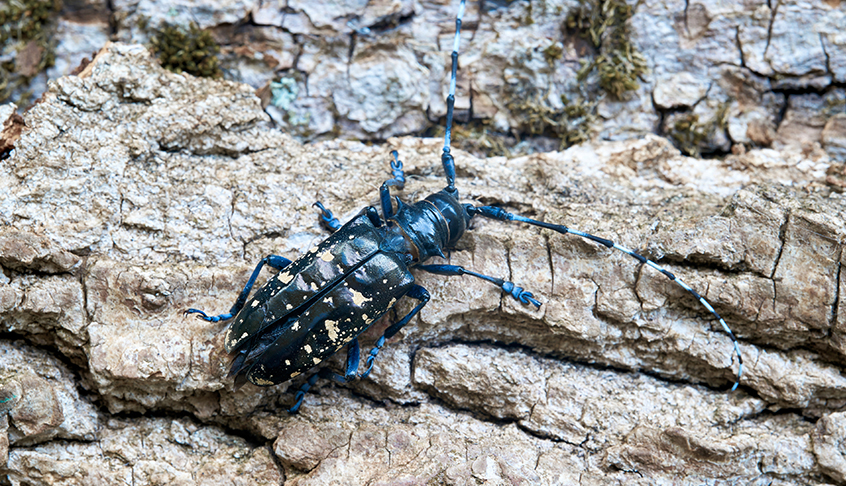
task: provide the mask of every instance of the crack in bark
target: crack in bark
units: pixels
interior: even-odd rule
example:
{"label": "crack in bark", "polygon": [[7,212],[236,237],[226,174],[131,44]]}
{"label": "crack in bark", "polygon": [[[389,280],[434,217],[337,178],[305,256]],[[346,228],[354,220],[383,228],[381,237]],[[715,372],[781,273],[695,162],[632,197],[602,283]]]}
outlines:
{"label": "crack in bark", "polygon": [[[779,240],[781,243],[774,261],[771,274],[770,273],[769,279],[775,283],[775,277],[782,254],[787,243],[786,238],[787,225],[791,222],[792,215],[789,209],[785,215],[784,222],[780,225],[779,232]],[[774,298],[774,306],[776,300]]]}
{"label": "crack in bark", "polygon": [[[771,15],[767,31],[767,38],[765,47],[764,51],[762,55],[762,58],[765,62],[767,54],[771,41],[773,27],[778,10],[782,0],[778,0],[775,7],[770,6],[771,10]],[[768,0],[768,5],[769,3],[770,0]]]}
{"label": "crack in bark", "polygon": [[740,36],[740,28],[738,25],[735,29],[735,40],[736,46],[738,50],[742,68],[747,68],[745,59],[745,55],[744,55],[742,42]]}
{"label": "crack in bark", "polygon": [[840,254],[838,257],[837,268],[835,282],[835,294],[832,306],[831,320],[827,335],[830,336],[837,325],[840,300],[840,292],[842,269],[842,262],[843,250],[841,246],[840,250]]}
{"label": "crack in bark", "polygon": [[826,49],[825,37],[823,33],[819,33],[819,37],[822,50],[826,60],[825,64],[826,68],[826,72],[833,77],[834,75],[832,70],[830,61],[830,57]]}

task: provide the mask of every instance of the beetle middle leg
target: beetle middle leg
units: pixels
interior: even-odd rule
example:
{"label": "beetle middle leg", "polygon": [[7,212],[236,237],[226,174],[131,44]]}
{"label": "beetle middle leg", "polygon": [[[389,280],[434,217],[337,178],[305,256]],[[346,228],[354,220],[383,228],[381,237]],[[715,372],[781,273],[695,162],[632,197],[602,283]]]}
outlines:
{"label": "beetle middle leg", "polygon": [[399,321],[389,326],[381,337],[377,341],[375,345],[371,350],[366,363],[368,368],[361,374],[361,378],[367,377],[371,372],[376,357],[386,341],[392,337],[400,330],[427,304],[430,299],[430,294],[426,289],[418,285],[413,285],[406,296],[419,300],[421,302],[416,306],[404,317]]}
{"label": "beetle middle leg", "polygon": [[191,308],[185,311],[183,315],[194,314],[198,314],[199,317],[209,322],[217,322],[230,319],[242,309],[253,286],[264,265],[268,265],[277,270],[282,270],[291,264],[291,260],[277,255],[269,255],[261,260],[257,265],[247,283],[229,312],[215,316],[209,316],[201,310]]}

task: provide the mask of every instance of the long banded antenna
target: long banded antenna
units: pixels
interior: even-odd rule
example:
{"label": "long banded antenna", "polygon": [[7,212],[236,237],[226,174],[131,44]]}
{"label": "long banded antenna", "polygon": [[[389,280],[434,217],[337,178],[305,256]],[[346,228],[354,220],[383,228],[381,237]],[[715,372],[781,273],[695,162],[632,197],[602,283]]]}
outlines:
{"label": "long banded antenna", "polygon": [[743,362],[737,338],[724,320],[716,311],[711,304],[698,293],[675,275],[657,264],[628,248],[609,240],[562,225],[558,225],[535,220],[511,213],[497,207],[485,206],[474,207],[468,203],[465,207],[471,217],[477,215],[501,221],[515,221],[545,228],[564,234],[570,234],[587,239],[604,246],[627,254],[640,262],[651,267],[671,280],[688,292],[707,310],[718,320],[724,331],[732,341],[738,364],[738,369],[735,382],[731,389],[733,391],[737,389],[743,374]]}
{"label": "long banded antenna", "polygon": [[451,131],[454,110],[456,86],[458,53],[460,44],[460,30],[465,7],[465,0],[461,0],[459,6],[456,22],[455,34],[451,58],[452,62],[451,67],[451,75],[449,93],[446,99],[447,107],[447,113],[442,160],[447,180],[447,187],[444,189],[448,192],[455,192],[455,168],[454,159],[450,153]]}

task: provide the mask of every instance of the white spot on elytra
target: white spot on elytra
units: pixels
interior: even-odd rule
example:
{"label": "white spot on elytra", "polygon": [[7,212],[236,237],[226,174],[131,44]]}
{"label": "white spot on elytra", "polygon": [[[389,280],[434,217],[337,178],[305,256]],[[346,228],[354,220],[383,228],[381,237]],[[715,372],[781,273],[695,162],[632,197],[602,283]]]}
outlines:
{"label": "white spot on elytra", "polygon": [[290,310],[294,307],[290,304],[286,304],[286,310]]}
{"label": "white spot on elytra", "polygon": [[316,253],[318,251],[318,247],[314,246],[316,247],[312,247],[309,249],[309,253]]}
{"label": "white spot on elytra", "polygon": [[256,307],[259,305],[259,301],[254,299],[251,304],[251,307],[255,308]]}
{"label": "white spot on elytra", "polygon": [[310,285],[311,290],[316,291],[318,290],[318,286],[313,282],[311,282]]}
{"label": "white spot on elytra", "polygon": [[337,324],[339,322],[326,319],[325,326],[330,339],[330,341],[336,341],[338,337],[339,330]]}
{"label": "white spot on elytra", "polygon": [[321,361],[321,360],[317,358],[313,358],[313,362],[315,365],[320,363]]}
{"label": "white spot on elytra", "polygon": [[296,331],[298,330],[300,326],[299,325],[299,321],[294,321],[296,322],[292,325],[291,330]]}
{"label": "white spot on elytra", "polygon": [[332,261],[335,257],[329,252],[331,251],[327,250],[320,255],[320,258],[324,261],[328,262]]}
{"label": "white spot on elytra", "polygon": [[281,281],[285,284],[286,284],[290,283],[293,278],[291,274],[286,271],[287,272],[280,273],[278,277],[280,281]]}
{"label": "white spot on elytra", "polygon": [[306,344],[303,348],[307,354],[311,354],[312,353],[312,349],[311,346]]}
{"label": "white spot on elytra", "polygon": [[291,364],[289,360],[285,360],[285,364],[286,366],[290,366],[290,364]]}
{"label": "white spot on elytra", "polygon": [[324,298],[323,302],[328,304],[333,305],[333,299],[331,296]]}
{"label": "white spot on elytra", "polygon": [[353,297],[353,301],[356,306],[361,306],[363,303],[371,301],[373,299],[367,298],[361,293],[353,289],[350,289],[350,293],[351,292]]}

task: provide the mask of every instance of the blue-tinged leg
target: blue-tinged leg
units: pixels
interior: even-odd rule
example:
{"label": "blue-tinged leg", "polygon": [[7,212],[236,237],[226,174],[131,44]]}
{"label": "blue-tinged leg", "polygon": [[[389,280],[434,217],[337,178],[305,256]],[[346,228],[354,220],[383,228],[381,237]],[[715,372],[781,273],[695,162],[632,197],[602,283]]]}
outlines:
{"label": "blue-tinged leg", "polygon": [[518,301],[526,305],[531,304],[540,309],[541,303],[533,298],[533,294],[527,291],[511,282],[477,273],[455,265],[419,265],[415,268],[431,273],[440,275],[451,276],[468,275],[482,279],[498,285],[501,289],[509,294]]}
{"label": "blue-tinged leg", "polygon": [[353,339],[348,346],[347,351],[347,360],[345,374],[341,375],[333,372],[325,368],[323,368],[309,378],[300,388],[295,395],[296,404],[287,411],[292,414],[297,413],[303,401],[305,395],[309,390],[320,378],[329,379],[340,384],[344,384],[357,378],[357,372],[360,362],[360,347],[357,339]]}
{"label": "blue-tinged leg", "polygon": [[419,300],[421,302],[416,306],[404,317],[399,321],[391,325],[378,340],[374,347],[371,350],[366,362],[367,368],[361,375],[361,379],[367,377],[371,372],[375,360],[379,352],[384,345],[386,341],[395,335],[400,330],[427,304],[430,299],[430,295],[426,289],[418,285],[414,285],[409,291],[406,296]]}
{"label": "blue-tinged leg", "polygon": [[743,363],[737,339],[724,320],[715,310],[710,303],[689,286],[676,276],[656,263],[644,257],[630,249],[607,239],[564,226],[539,221],[510,213],[500,208],[488,206],[475,207],[468,204],[464,206],[471,218],[477,215],[502,221],[516,221],[552,230],[562,234],[570,234],[584,238],[611,249],[625,253],[641,263],[651,267],[673,281],[699,301],[719,322],[725,332],[733,342],[734,350],[738,360],[738,371],[736,380],[733,386],[732,391],[738,387],[742,375]]}
{"label": "blue-tinged leg", "polygon": [[394,212],[389,189],[387,182],[386,182],[381,185],[380,190],[380,201],[383,217],[386,222],[394,215]]}
{"label": "blue-tinged leg", "polygon": [[322,369],[317,373],[313,374],[300,388],[295,395],[295,403],[288,411],[288,413],[293,414],[297,413],[303,401],[305,395],[309,390],[319,379],[323,369]]}
{"label": "blue-tinged leg", "polygon": [[[393,177],[382,184],[380,188],[380,200],[383,216],[386,221],[395,214],[391,199],[389,187],[393,186],[403,190],[405,181],[402,162],[398,158],[398,151],[392,151],[392,155],[395,161],[391,162],[392,174]],[[397,197],[397,211],[401,207],[402,203]]]}
{"label": "blue-tinged leg", "polygon": [[321,212],[321,218],[323,223],[333,232],[337,231],[341,226],[340,221],[336,218],[334,216],[332,212],[323,206],[321,202],[318,201],[313,204],[313,206],[318,208]]}
{"label": "blue-tinged leg", "polygon": [[204,312],[200,310],[191,308],[185,311],[183,315],[194,314],[198,314],[200,318],[210,322],[216,322],[229,319],[235,315],[242,309],[253,286],[261,270],[265,264],[277,270],[281,270],[289,265],[292,261],[277,255],[269,255],[261,260],[256,267],[247,283],[234,304],[228,313],[215,316],[209,316]]}
{"label": "blue-tinged leg", "polygon": [[384,224],[380,218],[377,210],[371,206],[365,209],[365,213],[371,222],[377,228],[382,226]]}

